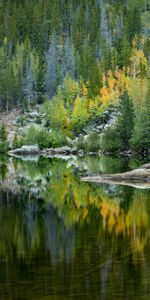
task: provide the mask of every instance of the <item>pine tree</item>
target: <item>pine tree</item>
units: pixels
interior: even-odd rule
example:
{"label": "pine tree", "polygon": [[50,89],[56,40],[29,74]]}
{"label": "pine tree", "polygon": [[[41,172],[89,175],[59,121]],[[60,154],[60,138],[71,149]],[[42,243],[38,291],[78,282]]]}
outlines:
{"label": "pine tree", "polygon": [[134,124],[134,128],[133,135],[131,141],[131,145],[135,151],[137,151],[144,154],[150,154],[150,79],[149,82],[149,86],[146,99],[145,101],[145,105],[143,110],[139,111],[138,112],[135,119]]}
{"label": "pine tree", "polygon": [[8,146],[7,133],[6,128],[4,124],[1,124],[0,127],[0,153],[4,153],[7,152],[8,148]]}
{"label": "pine tree", "polygon": [[62,61],[62,71],[61,69],[62,75],[62,80],[64,79],[66,75],[70,75],[73,79],[75,76],[75,54],[73,46],[68,36],[65,41],[63,54]]}
{"label": "pine tree", "polygon": [[53,96],[56,90],[57,84],[57,44],[56,33],[54,32],[52,36],[51,43],[48,51],[46,55],[46,68],[45,81],[45,85],[46,95],[50,98]]}
{"label": "pine tree", "polygon": [[118,122],[116,127],[116,131],[118,132],[121,144],[121,148],[124,150],[128,150],[129,148],[129,142],[131,138],[133,130],[134,109],[133,108],[132,100],[130,99],[127,91],[125,91],[122,95],[120,100],[119,115]]}

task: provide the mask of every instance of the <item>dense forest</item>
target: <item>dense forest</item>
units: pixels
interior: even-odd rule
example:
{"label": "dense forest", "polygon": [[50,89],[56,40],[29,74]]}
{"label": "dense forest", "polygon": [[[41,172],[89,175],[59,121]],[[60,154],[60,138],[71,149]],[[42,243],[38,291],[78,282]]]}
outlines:
{"label": "dense forest", "polygon": [[[118,120],[115,128],[108,130],[104,139],[104,148],[113,150],[129,148],[131,144],[134,149],[141,152],[147,152],[150,147],[150,40],[150,5],[149,0],[29,0],[19,1],[1,0],[0,5],[0,109],[8,111],[15,107],[26,109],[31,105],[44,103],[47,118],[52,126],[58,133],[71,136],[75,133],[80,132],[83,127],[90,120],[100,116],[110,105],[117,106],[121,116]],[[111,141],[115,133],[116,139]]]}

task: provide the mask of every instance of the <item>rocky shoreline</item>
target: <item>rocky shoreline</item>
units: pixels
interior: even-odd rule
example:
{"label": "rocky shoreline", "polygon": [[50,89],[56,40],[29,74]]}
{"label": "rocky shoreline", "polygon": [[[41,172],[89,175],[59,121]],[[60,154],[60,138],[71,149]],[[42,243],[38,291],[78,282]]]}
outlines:
{"label": "rocky shoreline", "polygon": [[25,145],[20,148],[19,148],[12,150],[11,150],[7,153],[12,156],[18,155],[22,156],[26,156],[30,155],[33,156],[40,155],[48,157],[48,156],[57,155],[64,155],[64,156],[73,154],[76,155],[82,155],[84,154],[82,150],[80,150],[78,151],[76,147],[70,148],[72,147],[66,146],[55,148],[50,148],[42,150],[41,151],[38,145]]}

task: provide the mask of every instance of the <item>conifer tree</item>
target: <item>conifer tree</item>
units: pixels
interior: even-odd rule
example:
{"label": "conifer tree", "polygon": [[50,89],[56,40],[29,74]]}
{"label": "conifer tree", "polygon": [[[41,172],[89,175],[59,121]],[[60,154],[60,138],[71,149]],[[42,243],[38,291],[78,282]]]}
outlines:
{"label": "conifer tree", "polygon": [[129,142],[131,138],[133,130],[134,108],[133,110],[133,107],[132,100],[130,99],[127,91],[124,91],[124,92],[121,97],[120,102],[119,112],[119,116],[117,125],[116,130],[118,132],[121,144],[121,148],[124,150],[128,150],[129,148]]}
{"label": "conifer tree", "polygon": [[135,118],[134,123],[134,128],[133,135],[131,141],[131,145],[133,148],[135,150],[141,153],[146,154],[150,154],[150,79],[149,81],[149,86],[146,99],[145,101],[145,105],[143,110],[139,111],[138,112]]}
{"label": "conifer tree", "polygon": [[46,55],[46,66],[45,83],[46,95],[50,98],[53,96],[56,90],[57,82],[57,44],[56,33],[54,32],[51,39],[51,43],[48,51]]}
{"label": "conifer tree", "polygon": [[0,127],[0,153],[4,153],[8,150],[8,146],[7,133],[6,128],[4,124],[1,124]]}

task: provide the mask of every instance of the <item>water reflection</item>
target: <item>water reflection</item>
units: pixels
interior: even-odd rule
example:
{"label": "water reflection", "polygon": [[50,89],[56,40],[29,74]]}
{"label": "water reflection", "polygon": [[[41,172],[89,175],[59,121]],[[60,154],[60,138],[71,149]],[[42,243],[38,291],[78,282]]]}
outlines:
{"label": "water reflection", "polygon": [[139,299],[143,297],[149,300],[150,294],[150,201],[149,190],[140,190],[129,187],[89,184],[81,182],[79,176],[80,172],[96,173],[124,171],[124,165],[129,169],[141,163],[137,161],[122,162],[113,158],[94,158],[89,158],[65,161],[57,159],[42,159],[35,161],[10,160],[3,158],[0,164],[0,273],[0,299],[9,299],[13,300],[26,299],[53,300],[66,299],[113,299]]}

